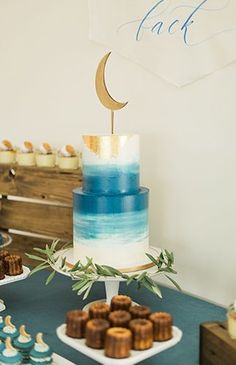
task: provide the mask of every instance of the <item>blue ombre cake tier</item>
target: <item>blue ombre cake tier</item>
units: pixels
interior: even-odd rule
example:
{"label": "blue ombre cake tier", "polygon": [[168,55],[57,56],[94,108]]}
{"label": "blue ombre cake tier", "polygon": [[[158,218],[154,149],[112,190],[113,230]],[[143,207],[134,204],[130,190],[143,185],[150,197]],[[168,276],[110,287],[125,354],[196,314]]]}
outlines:
{"label": "blue ombre cake tier", "polygon": [[137,193],[131,194],[103,195],[87,193],[80,189],[74,189],[74,252],[78,260],[79,257],[84,263],[87,257],[92,257],[96,263],[110,265],[120,268],[138,265],[143,263],[144,255],[148,247],[148,189],[142,187]]}
{"label": "blue ombre cake tier", "polygon": [[105,193],[109,194],[122,193],[130,193],[137,192],[139,188],[139,163],[133,163],[131,164],[110,164],[105,166],[100,164],[101,165],[89,165],[83,164],[83,190],[87,192],[98,193]]}

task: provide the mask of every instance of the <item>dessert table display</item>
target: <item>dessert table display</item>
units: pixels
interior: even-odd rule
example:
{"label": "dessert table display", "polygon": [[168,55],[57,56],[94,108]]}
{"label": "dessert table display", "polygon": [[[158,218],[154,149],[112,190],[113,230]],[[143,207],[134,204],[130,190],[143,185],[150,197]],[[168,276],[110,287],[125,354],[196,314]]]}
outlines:
{"label": "dessert table display", "polygon": [[[48,272],[42,271],[35,275],[31,276],[26,280],[1,287],[1,294],[8,303],[8,308],[6,312],[11,314],[18,328],[23,322],[34,336],[40,329],[45,335],[45,340],[52,348],[54,352],[62,356],[77,365],[96,365],[97,362],[77,351],[60,341],[56,334],[56,330],[61,324],[65,322],[66,313],[72,309],[76,309],[81,308],[90,301],[94,301],[104,296],[104,287],[103,283],[95,283],[89,298],[84,301],[70,288],[71,278],[59,274],[57,280],[52,281],[49,286],[45,286],[45,282],[48,276]],[[176,326],[183,331],[183,336],[180,342],[176,346],[151,357],[140,364],[145,365],[168,365],[173,364],[190,365],[194,365],[198,364],[199,356],[199,327],[200,323],[208,321],[224,321],[226,317],[226,309],[172,289],[161,287],[163,298],[159,298],[143,287],[138,292],[135,285],[131,284],[127,287],[124,283],[120,283],[120,289],[121,293],[131,296],[134,302],[149,306],[154,311],[166,311],[172,313],[174,326]]]}
{"label": "dessert table display", "polygon": [[178,285],[170,275],[175,274],[173,253],[163,249],[158,251],[150,246],[148,217],[149,203],[149,189],[140,185],[140,165],[139,138],[138,134],[120,135],[114,133],[114,112],[126,106],[127,102],[123,103],[114,100],[108,92],[105,81],[105,69],[110,53],[107,53],[99,63],[96,74],[95,83],[97,95],[101,102],[111,112],[111,135],[82,135],[83,186],[73,189],[73,249],[57,251],[57,241],[53,242],[51,246],[46,245],[45,249],[39,248],[33,248],[39,255],[28,255],[29,258],[41,262],[31,273],[37,272],[50,266],[55,270],[48,278],[47,284],[53,279],[56,270],[78,281],[73,285],[73,289],[86,298],[95,282],[100,280],[105,282],[108,302],[118,291],[120,281],[125,280],[128,286],[134,280],[139,286],[144,286],[154,294],[161,297],[161,293],[157,284],[150,276],[163,273],[179,290]]}

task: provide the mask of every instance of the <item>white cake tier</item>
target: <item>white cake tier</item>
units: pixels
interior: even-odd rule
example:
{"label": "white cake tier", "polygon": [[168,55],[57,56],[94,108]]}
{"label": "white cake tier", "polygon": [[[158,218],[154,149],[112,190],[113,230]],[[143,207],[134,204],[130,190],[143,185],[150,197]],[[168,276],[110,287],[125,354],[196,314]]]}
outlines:
{"label": "white cake tier", "polygon": [[149,246],[148,239],[147,239],[142,242],[137,242],[122,244],[118,243],[111,239],[109,242],[107,241],[97,240],[92,244],[88,245],[84,244],[80,241],[74,240],[74,252],[73,250],[74,258],[74,262],[78,261],[79,258],[83,264],[86,262],[86,257],[92,258],[94,263],[111,266],[120,269],[130,268],[143,265],[146,261],[145,258],[145,254],[147,251]]}

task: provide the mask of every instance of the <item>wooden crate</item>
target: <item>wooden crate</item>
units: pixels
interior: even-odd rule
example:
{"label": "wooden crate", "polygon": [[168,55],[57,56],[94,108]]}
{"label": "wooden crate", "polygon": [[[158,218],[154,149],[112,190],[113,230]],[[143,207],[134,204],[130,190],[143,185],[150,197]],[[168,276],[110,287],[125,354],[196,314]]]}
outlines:
{"label": "wooden crate", "polygon": [[227,329],[226,323],[216,322],[207,322],[200,325],[200,365],[236,365],[236,340],[232,340],[228,334]]}
{"label": "wooden crate", "polygon": [[[14,230],[13,243],[9,248],[11,252],[17,253],[32,252],[32,248],[36,246],[44,246],[46,241],[52,241],[53,238],[58,238],[64,241],[72,241],[72,190],[82,185],[82,176],[81,169],[73,170],[62,170],[58,168],[23,167],[16,164],[10,165],[5,165],[1,164],[0,169],[0,230],[9,231]],[[27,263],[33,263],[27,259],[23,260]],[[43,238],[39,238],[39,236],[43,235]],[[25,232],[22,236],[21,231]]]}

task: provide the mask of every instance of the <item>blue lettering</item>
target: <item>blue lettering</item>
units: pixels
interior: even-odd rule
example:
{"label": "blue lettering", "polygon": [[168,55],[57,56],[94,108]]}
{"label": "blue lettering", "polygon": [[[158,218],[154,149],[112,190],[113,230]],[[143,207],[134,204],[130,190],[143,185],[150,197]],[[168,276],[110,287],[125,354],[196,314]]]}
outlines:
{"label": "blue lettering", "polygon": [[143,26],[145,22],[153,11],[162,3],[166,0],[159,0],[161,1],[157,1],[159,2],[153,6],[147,13],[141,21],[136,34],[136,41],[139,41],[140,39],[140,33]]}
{"label": "blue lettering", "polygon": [[170,25],[168,29],[168,33],[172,34],[175,32],[173,31],[172,30],[172,29],[177,22],[178,24],[179,20],[177,19],[173,21]]}
{"label": "blue lettering", "polygon": [[181,28],[181,31],[184,31],[184,40],[185,44],[188,44],[187,35],[189,27],[194,23],[194,19],[193,21],[192,19],[195,14],[208,0],[205,0],[201,2],[196,8],[189,16],[184,23]]}
{"label": "blue lettering", "polygon": [[[169,34],[173,34],[179,30],[183,32],[183,40],[186,45],[190,45],[189,39],[189,31],[191,27],[194,22],[194,16],[209,0],[205,0],[201,1],[199,5],[194,9],[182,24],[181,29],[176,26],[179,22],[180,24],[180,19],[176,19],[170,22],[169,26],[165,25],[164,21],[160,20],[153,25],[153,26],[145,24],[147,21],[157,17],[157,13],[153,14],[162,3],[169,1],[165,0],[159,0],[151,9],[147,11],[147,12],[141,20],[137,20],[139,23],[136,33],[136,41],[140,41],[142,36],[142,31],[145,29],[150,31],[158,35],[162,34],[165,30]],[[161,13],[162,15],[166,10]]]}
{"label": "blue lettering", "polygon": [[164,24],[162,21],[160,21],[154,25],[151,30],[154,34],[155,33],[160,34],[162,28]]}

